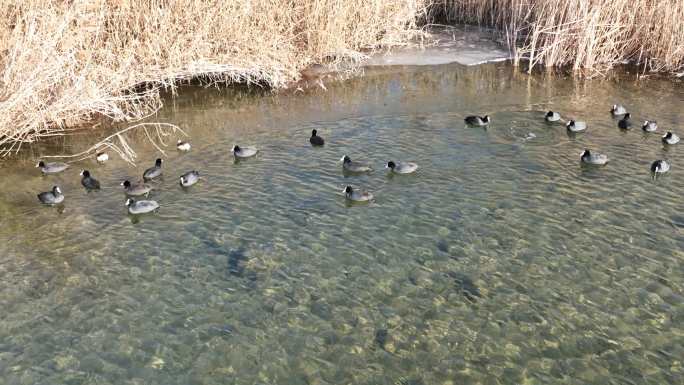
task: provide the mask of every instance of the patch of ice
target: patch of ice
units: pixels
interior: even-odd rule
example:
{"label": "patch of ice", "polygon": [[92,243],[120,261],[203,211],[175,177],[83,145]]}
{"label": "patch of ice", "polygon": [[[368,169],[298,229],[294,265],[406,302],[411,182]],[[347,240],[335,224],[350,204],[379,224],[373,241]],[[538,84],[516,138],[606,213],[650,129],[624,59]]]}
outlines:
{"label": "patch of ice", "polygon": [[455,63],[469,66],[492,62],[503,61],[511,59],[510,53],[495,39],[495,35],[490,31],[468,26],[452,27],[434,28],[429,31],[428,43],[420,44],[416,43],[410,46],[371,56],[366,63],[367,66],[390,66],[394,65],[411,66],[436,65]]}

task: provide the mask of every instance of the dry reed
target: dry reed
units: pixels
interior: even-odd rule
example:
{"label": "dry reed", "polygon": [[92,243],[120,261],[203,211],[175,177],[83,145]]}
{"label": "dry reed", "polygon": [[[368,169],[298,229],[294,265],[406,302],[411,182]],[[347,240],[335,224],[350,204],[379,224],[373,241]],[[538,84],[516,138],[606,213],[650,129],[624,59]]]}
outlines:
{"label": "dry reed", "polygon": [[658,71],[675,72],[684,68],[684,1],[680,0],[438,0],[433,3],[430,12],[432,18],[437,18],[450,22],[474,23],[498,28],[506,34],[510,48],[514,51],[517,63],[521,58],[529,59],[529,70],[538,65],[549,67],[571,66],[575,71],[591,75],[600,74],[620,63],[631,62],[640,64],[644,71]]}
{"label": "dry reed", "polygon": [[645,70],[678,72],[684,65],[684,2],[680,0],[229,0],[218,2],[187,0],[46,0],[4,0],[0,5],[0,156],[18,150],[22,144],[47,136],[62,135],[70,128],[100,116],[115,121],[138,121],[155,113],[161,106],[160,89],[176,89],[181,82],[199,78],[211,82],[247,82],[279,88],[299,79],[301,70],[312,63],[350,61],[357,62],[368,49],[405,43],[417,32],[417,20],[475,23],[496,27],[505,33],[517,59],[528,58],[531,65],[562,66],[598,73],[626,60],[642,63]]}
{"label": "dry reed", "polygon": [[116,121],[138,121],[156,112],[161,106],[160,89],[172,89],[185,80],[201,78],[209,82],[245,82],[281,88],[300,77],[299,71],[311,63],[324,61],[359,60],[362,50],[405,42],[416,29],[415,21],[423,0],[227,0],[220,2],[188,0],[76,0],[70,1],[6,0],[0,4],[0,153],[7,154],[41,137],[63,134],[66,129],[100,116]]}

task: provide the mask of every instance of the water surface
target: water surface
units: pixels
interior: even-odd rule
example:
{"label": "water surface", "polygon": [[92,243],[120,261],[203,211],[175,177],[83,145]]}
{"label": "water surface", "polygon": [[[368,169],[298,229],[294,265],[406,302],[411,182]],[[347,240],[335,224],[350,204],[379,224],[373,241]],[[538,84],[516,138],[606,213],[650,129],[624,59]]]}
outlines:
{"label": "water surface", "polygon": [[[191,135],[193,150],[185,155],[168,146],[163,178],[150,196],[163,206],[157,214],[135,219],[127,216],[120,181],[140,175],[160,154],[139,135],[130,138],[140,157],[136,169],[117,158],[102,166],[92,161],[77,162],[64,175],[41,177],[33,166],[41,155],[78,152],[93,140],[88,132],[26,149],[1,165],[0,208],[0,384],[679,384],[684,382],[684,204],[684,144],[665,149],[658,134],[620,131],[607,109],[617,100],[628,106],[637,120],[657,119],[660,126],[684,134],[683,83],[654,79],[635,82],[632,77],[578,83],[562,76],[522,75],[505,63],[474,67],[448,66],[369,69],[367,76],[302,92],[275,94],[246,90],[185,89],[154,119],[178,124]],[[562,125],[548,125],[542,117],[547,108],[589,122],[589,131],[570,138]],[[374,192],[377,201],[368,206],[348,206],[339,192],[347,184]],[[66,204],[54,208],[38,206],[35,194],[59,183],[66,195]],[[344,154],[373,165],[375,173],[345,177],[337,160]],[[417,175],[388,177],[382,166],[389,160],[416,161],[421,167]],[[608,154],[612,161],[604,168],[582,168],[577,157],[584,147]],[[256,145],[262,150],[257,158],[235,163],[228,149],[234,144]],[[101,192],[85,193],[76,174],[86,167],[104,184]],[[494,121],[488,129],[463,127],[464,115],[488,112]],[[206,179],[186,191],[178,187],[178,175],[197,168]],[[662,157],[673,164],[671,174],[653,181],[649,163]],[[328,141],[324,148],[311,149],[307,139],[314,127]]]}

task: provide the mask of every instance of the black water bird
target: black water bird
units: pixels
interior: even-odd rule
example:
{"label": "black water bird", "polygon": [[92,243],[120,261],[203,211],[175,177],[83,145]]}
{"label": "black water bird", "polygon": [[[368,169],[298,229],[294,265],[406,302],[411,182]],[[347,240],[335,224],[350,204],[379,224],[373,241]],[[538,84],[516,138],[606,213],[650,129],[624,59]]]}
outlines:
{"label": "black water bird", "polygon": [[183,187],[189,187],[195,184],[199,181],[200,175],[198,171],[193,170],[188,172],[184,174],[180,177],[180,185]]}
{"label": "black water bird", "polygon": [[58,186],[53,186],[52,191],[42,192],[36,195],[41,203],[48,205],[58,204],[64,201],[64,196],[62,192]]}
{"label": "black water bird", "polygon": [[143,183],[131,184],[131,182],[125,179],[121,184],[124,188],[125,193],[129,196],[137,196],[148,195],[152,188],[146,184]]}
{"label": "black water bird", "polygon": [[58,162],[54,162],[46,163],[43,161],[41,161],[35,166],[40,169],[43,174],[54,174],[59,173],[69,168],[69,164]]}
{"label": "black water bird", "polygon": [[655,121],[651,121],[647,120],[643,123],[642,128],[642,130],[646,132],[653,132],[657,131],[658,127],[657,122]]}
{"label": "black water bird", "polygon": [[557,112],[552,111],[548,111],[545,116],[545,120],[549,122],[556,122],[561,120],[561,117],[559,113]]}
{"label": "black water bird", "polygon": [[241,147],[235,144],[231,150],[231,151],[236,158],[246,158],[251,157],[257,154],[258,153],[258,149],[257,148],[252,146],[246,147]]}
{"label": "black water bird", "polygon": [[128,212],[133,215],[144,214],[152,212],[158,209],[160,205],[156,201],[152,200],[143,200],[137,201],[131,198],[126,200],[125,204],[128,208]]}
{"label": "black water bird", "polygon": [[87,190],[99,190],[100,188],[100,182],[91,176],[89,171],[87,170],[82,170],[80,174],[82,176],[81,183]]}
{"label": "black water bird", "polygon": [[672,145],[677,144],[680,140],[679,136],[671,132],[667,132],[662,138],[662,142],[665,144]]}
{"label": "black water bird", "polygon": [[619,115],[623,115],[627,114],[627,111],[625,107],[619,104],[614,104],[612,107],[610,112],[615,116]]}
{"label": "black water bird", "polygon": [[317,135],[317,131],[318,130],[314,129],[312,130],[312,134],[309,140],[312,146],[323,146],[325,142],[323,138]]}
{"label": "black water bird", "polygon": [[189,142],[181,141],[183,140],[178,140],[177,143],[177,150],[185,152],[190,151],[191,147],[191,145]]}
{"label": "black water bird", "polygon": [[343,164],[343,170],[353,173],[363,173],[372,171],[371,167],[365,164],[353,161],[352,161],[350,157],[345,154],[340,160]]}
{"label": "black water bird", "polygon": [[354,202],[367,202],[371,201],[374,197],[372,193],[364,191],[357,191],[352,188],[352,186],[346,186],[343,192],[347,200]]}
{"label": "black water bird", "polygon": [[107,162],[109,159],[109,155],[106,153],[102,152],[96,154],[96,161],[101,164]]}
{"label": "black water bird", "polygon": [[670,165],[667,161],[663,160],[657,160],[652,163],[651,167],[651,171],[654,175],[663,174],[669,171],[670,169]]}
{"label": "black water bird", "polygon": [[162,175],[162,159],[158,158],[155,162],[155,166],[151,167],[144,171],[143,175],[143,179],[146,180],[150,180],[158,177]]}
{"label": "black water bird", "polygon": [[586,130],[587,126],[586,122],[582,121],[580,121],[570,120],[566,125],[567,130],[572,133],[575,133],[580,132]]}
{"label": "black water bird", "polygon": [[489,116],[487,115],[483,116],[479,116],[471,115],[472,116],[467,116],[464,120],[466,124],[473,126],[486,126],[490,124],[491,120]]}
{"label": "black water bird", "polygon": [[399,162],[389,161],[385,167],[390,170],[394,173],[401,174],[409,174],[413,173],[418,170],[418,166],[416,163],[408,162]]}
{"label": "black water bird", "polygon": [[594,165],[604,165],[610,160],[606,155],[597,153],[591,153],[589,149],[585,149],[580,155],[580,159],[582,163]]}
{"label": "black water bird", "polygon": [[623,117],[623,118],[618,121],[618,127],[625,130],[630,129],[632,125],[631,119],[631,115],[630,113],[626,113]]}

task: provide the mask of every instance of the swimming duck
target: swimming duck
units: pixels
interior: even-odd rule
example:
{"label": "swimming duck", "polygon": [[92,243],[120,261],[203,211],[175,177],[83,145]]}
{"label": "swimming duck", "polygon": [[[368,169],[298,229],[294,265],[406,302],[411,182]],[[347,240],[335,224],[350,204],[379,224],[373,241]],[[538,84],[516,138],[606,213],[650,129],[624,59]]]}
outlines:
{"label": "swimming duck", "polygon": [[545,120],[549,122],[556,122],[560,120],[561,118],[560,114],[558,112],[548,111],[545,116]]}
{"label": "swimming duck", "polygon": [[646,120],[643,124],[642,126],[642,130],[646,132],[654,132],[657,130],[658,126],[656,121],[650,121]]}
{"label": "swimming duck", "polygon": [[312,146],[323,146],[324,144],[324,140],[322,137],[318,136],[317,135],[317,131],[318,130],[314,129],[312,130],[312,134],[309,140]]}
{"label": "swimming duck", "polygon": [[614,115],[623,115],[627,113],[627,111],[625,107],[621,105],[617,104],[614,104],[611,109],[611,113]]}
{"label": "swimming duck", "polygon": [[155,201],[151,200],[146,200],[136,201],[131,198],[126,200],[125,204],[128,208],[128,212],[133,215],[149,213],[159,208],[159,204]]}
{"label": "swimming duck", "polygon": [[241,147],[235,144],[231,150],[231,151],[237,159],[238,158],[246,158],[251,157],[257,154],[258,151],[256,147]]}
{"label": "swimming duck", "polygon": [[414,172],[418,169],[418,165],[416,163],[406,162],[397,162],[389,161],[385,167],[389,169],[393,172],[399,174],[409,174]]}
{"label": "swimming duck", "polygon": [[490,117],[486,115],[482,117],[473,115],[469,116],[467,116],[464,120],[466,124],[473,126],[487,126],[491,122]]}
{"label": "swimming duck", "polygon": [[581,154],[580,158],[582,163],[594,165],[605,165],[609,160],[607,156],[603,154],[597,154],[591,153],[589,149],[585,149]]}
{"label": "swimming duck", "polygon": [[150,180],[158,177],[162,175],[162,159],[158,158],[155,162],[155,166],[151,167],[144,171],[143,175],[143,179],[146,180]]}
{"label": "swimming duck", "polygon": [[49,205],[59,204],[64,201],[64,196],[62,192],[58,186],[53,186],[52,190],[47,192],[40,192],[37,196],[41,203]]}
{"label": "swimming duck", "polygon": [[630,113],[625,113],[627,114],[624,114],[623,118],[618,121],[618,127],[621,129],[630,129],[632,125],[632,122],[630,121],[631,115]]}
{"label": "swimming duck", "polygon": [[109,157],[107,153],[98,153],[96,156],[96,161],[99,163],[105,163],[107,160],[108,162]]}
{"label": "swimming duck", "polygon": [[363,192],[354,191],[352,187],[348,185],[343,191],[347,200],[355,202],[367,202],[373,199],[373,193],[363,191]]}
{"label": "swimming duck", "polygon": [[651,172],[655,174],[653,175],[659,174],[663,174],[669,171],[670,169],[670,164],[664,160],[657,160],[652,163],[651,168]]}
{"label": "swimming duck", "polygon": [[586,130],[586,123],[582,121],[580,121],[570,120],[566,125],[568,131],[573,132],[580,132]]}
{"label": "swimming duck", "polygon": [[69,164],[58,162],[54,162],[46,163],[41,161],[35,166],[40,169],[43,174],[54,174],[59,173],[69,168]]}
{"label": "swimming duck", "polygon": [[191,147],[191,145],[189,142],[185,142],[181,140],[178,140],[177,143],[177,150],[185,152],[190,151]]}
{"label": "swimming duck", "polygon": [[125,193],[129,196],[138,196],[147,195],[152,190],[151,187],[143,183],[139,183],[133,186],[128,180],[124,180],[121,184],[124,188]]}
{"label": "swimming duck", "polygon": [[352,161],[349,156],[345,155],[339,160],[343,163],[343,170],[354,173],[360,173],[369,172],[373,170],[370,166],[360,163]]}
{"label": "swimming duck", "polygon": [[667,132],[662,138],[663,143],[670,145],[672,145],[677,144],[680,140],[680,138],[675,134],[671,132]]}
{"label": "swimming duck", "polygon": [[180,185],[183,187],[189,187],[193,185],[199,181],[199,172],[194,170],[183,174],[180,178]]}
{"label": "swimming duck", "polygon": [[100,182],[95,179],[96,178],[91,177],[90,172],[87,170],[82,170],[80,174],[82,176],[81,183],[87,190],[96,190],[100,189]]}

